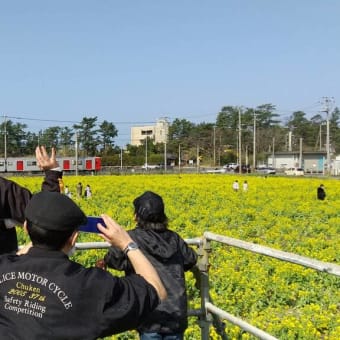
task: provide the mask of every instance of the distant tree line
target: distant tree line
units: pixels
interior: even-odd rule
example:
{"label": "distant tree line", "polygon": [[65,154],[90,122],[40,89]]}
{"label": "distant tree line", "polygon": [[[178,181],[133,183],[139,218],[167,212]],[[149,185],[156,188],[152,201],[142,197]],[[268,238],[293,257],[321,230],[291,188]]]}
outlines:
{"label": "distant tree line", "polygon": [[[144,165],[147,156],[148,164],[164,164],[165,151],[166,147],[167,163],[178,163],[179,153],[184,164],[190,161],[196,163],[199,156],[202,164],[220,165],[238,160],[239,138],[241,134],[241,149],[242,163],[245,163],[248,155],[250,164],[254,151],[258,162],[265,161],[267,154],[271,152],[287,151],[290,145],[293,151],[298,151],[301,138],[304,151],[326,150],[326,114],[318,114],[308,119],[306,113],[302,111],[294,111],[286,121],[282,122],[274,104],[264,104],[253,108],[230,106],[224,106],[217,115],[215,122],[209,123],[203,122],[196,124],[186,119],[175,118],[170,124],[167,144],[155,142],[149,138],[139,146],[128,144],[122,151],[115,143],[115,138],[119,134],[113,122],[104,121],[99,124],[96,117],[84,117],[81,122],[70,127],[53,126],[35,133],[27,132],[27,124],[15,123],[10,120],[3,121],[0,125],[1,136],[0,141],[0,154],[4,156],[5,140],[6,144],[7,157],[34,155],[35,145],[55,146],[60,156],[74,155],[77,142],[80,156],[102,156],[102,164],[115,166],[124,165]],[[332,152],[336,153],[340,151],[340,111],[337,107],[328,115],[330,142]]]}
{"label": "distant tree line", "polygon": [[37,145],[43,145],[56,148],[59,156],[67,156],[75,154],[75,148],[77,143],[80,156],[93,156],[97,154],[103,155],[117,153],[117,148],[114,143],[114,138],[118,135],[118,131],[113,123],[104,120],[101,124],[97,125],[97,117],[84,117],[79,124],[74,124],[72,128],[68,127],[51,126],[44,130],[42,130],[37,133],[27,132],[27,125],[20,123],[14,123],[10,120],[3,121],[0,125],[1,136],[0,143],[0,152],[3,156],[5,152],[5,141],[6,145],[7,157],[27,156],[34,155],[34,150]]}

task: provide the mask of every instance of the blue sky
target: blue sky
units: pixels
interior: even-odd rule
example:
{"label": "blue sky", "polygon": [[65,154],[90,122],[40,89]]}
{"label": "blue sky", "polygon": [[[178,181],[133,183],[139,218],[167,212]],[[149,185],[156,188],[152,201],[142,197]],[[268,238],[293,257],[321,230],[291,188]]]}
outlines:
{"label": "blue sky", "polygon": [[275,104],[278,112],[284,120],[294,111],[302,110],[312,117],[323,107],[320,102],[324,96],[334,97],[335,105],[339,107],[340,69],[340,1],[334,0],[242,0],[173,0],[169,1],[155,0],[78,0],[38,1],[14,0],[0,2],[0,114],[8,116],[15,122],[25,123],[34,132],[52,125],[69,126],[83,118],[97,116],[99,122],[106,120],[114,123],[120,132],[115,144],[124,145],[129,142],[130,127],[139,123],[152,123],[161,117],[187,119],[193,122],[214,122],[221,107],[225,105],[241,105],[252,107],[267,103]]}

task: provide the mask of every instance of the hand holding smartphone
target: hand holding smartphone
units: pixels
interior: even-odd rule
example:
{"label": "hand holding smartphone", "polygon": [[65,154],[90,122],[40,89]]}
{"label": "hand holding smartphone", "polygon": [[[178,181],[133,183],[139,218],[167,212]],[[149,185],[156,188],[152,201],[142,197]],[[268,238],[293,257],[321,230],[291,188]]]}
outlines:
{"label": "hand holding smartphone", "polygon": [[85,225],[81,225],[78,230],[83,232],[100,233],[100,232],[97,227],[97,223],[101,223],[104,227],[106,225],[101,217],[97,217],[89,216],[87,218],[87,222]]}

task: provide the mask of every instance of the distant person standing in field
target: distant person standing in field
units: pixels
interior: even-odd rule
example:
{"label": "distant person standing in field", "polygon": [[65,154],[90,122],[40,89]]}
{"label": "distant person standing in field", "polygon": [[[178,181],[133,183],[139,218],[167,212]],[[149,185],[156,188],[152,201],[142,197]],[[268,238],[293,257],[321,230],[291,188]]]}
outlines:
{"label": "distant person standing in field", "polygon": [[239,190],[239,184],[238,180],[235,180],[232,185],[232,189],[236,192],[240,191]]}
{"label": "distant person standing in field", "polygon": [[246,192],[248,191],[248,182],[245,180],[243,184],[243,191]]}
{"label": "distant person standing in field", "polygon": [[85,198],[91,198],[92,194],[92,192],[90,186],[91,185],[86,185],[84,194]]}
{"label": "distant person standing in field", "polygon": [[71,198],[72,195],[70,191],[68,186],[66,185],[64,190],[64,194],[69,197]]}
{"label": "distant person standing in field", "polygon": [[64,193],[64,189],[65,189],[63,180],[62,178],[58,178],[59,185],[59,189],[60,193]]}
{"label": "distant person standing in field", "polygon": [[326,193],[325,191],[324,186],[322,183],[317,189],[317,198],[320,200],[324,200],[326,197]]}
{"label": "distant person standing in field", "polygon": [[[195,266],[197,259],[197,254],[177,233],[168,229],[168,220],[164,210],[164,205],[162,197],[152,191],[148,191],[143,194],[134,200],[134,213],[137,226],[133,229],[127,232],[140,248],[156,269],[160,276],[168,294],[168,298],[159,305],[156,310],[144,319],[137,329],[140,335],[140,340],[183,340],[184,332],[187,327],[187,298],[184,272],[189,270]],[[96,265],[105,269],[106,265],[117,270],[124,270],[127,277],[134,273],[131,263],[125,252],[115,246],[111,246],[103,261],[102,260]]]}
{"label": "distant person standing in field", "polygon": [[83,187],[81,182],[79,182],[76,187],[77,197],[79,198],[83,197],[82,196]]}

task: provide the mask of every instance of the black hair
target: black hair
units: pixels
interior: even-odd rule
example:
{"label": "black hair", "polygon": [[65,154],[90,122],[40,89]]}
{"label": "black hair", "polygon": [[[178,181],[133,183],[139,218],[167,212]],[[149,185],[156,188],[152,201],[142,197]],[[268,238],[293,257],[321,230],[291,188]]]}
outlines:
{"label": "black hair", "polygon": [[33,245],[36,246],[45,248],[53,250],[61,250],[65,245],[67,241],[72,234],[76,230],[69,230],[61,231],[49,230],[45,229],[33,224],[31,221],[27,220],[27,229],[28,233]]}
{"label": "black hair", "polygon": [[146,230],[163,231],[165,231],[168,227],[168,219],[166,218],[161,222],[157,222],[147,221],[141,218],[141,217],[136,214],[136,219],[138,226],[139,227]]}

